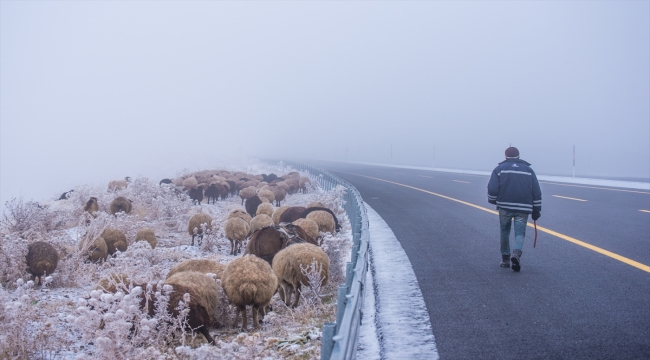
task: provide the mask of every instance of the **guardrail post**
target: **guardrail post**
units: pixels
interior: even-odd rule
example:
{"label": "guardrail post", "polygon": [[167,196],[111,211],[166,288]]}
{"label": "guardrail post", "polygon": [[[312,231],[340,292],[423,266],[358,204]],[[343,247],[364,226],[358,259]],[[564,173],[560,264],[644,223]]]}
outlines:
{"label": "guardrail post", "polygon": [[330,359],[334,344],[333,337],[335,333],[336,328],[336,324],[331,322],[325,322],[322,329],[321,343],[321,355],[320,360],[328,360]]}
{"label": "guardrail post", "polygon": [[338,333],[340,328],[341,322],[345,311],[345,307],[347,302],[346,296],[349,288],[345,285],[340,285],[338,290],[337,305],[336,328],[335,333]]}
{"label": "guardrail post", "polygon": [[348,292],[351,288],[354,272],[355,264],[348,262],[346,266],[346,287],[348,288]]}
{"label": "guardrail post", "polygon": [[351,258],[351,262],[354,266],[355,269],[356,267],[360,247],[358,243],[354,243],[356,244],[352,247]]}

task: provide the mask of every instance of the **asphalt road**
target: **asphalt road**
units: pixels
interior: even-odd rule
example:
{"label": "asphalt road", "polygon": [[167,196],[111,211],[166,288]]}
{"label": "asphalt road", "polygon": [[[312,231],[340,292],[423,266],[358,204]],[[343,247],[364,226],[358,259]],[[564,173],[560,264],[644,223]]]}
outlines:
{"label": "asphalt road", "polygon": [[[428,310],[441,359],[650,359],[650,272],[550,234],[539,231],[537,247],[533,248],[533,229],[528,227],[519,274],[499,266],[500,261],[498,217],[484,210],[414,189],[377,180],[381,179],[407,185],[494,210],[487,200],[486,192],[488,177],[447,173],[324,162],[311,163],[330,171],[353,184],[360,192],[364,200],[381,215],[401,243],[414,269]],[[565,185],[542,182],[543,206],[538,225],[603,249],[646,266],[650,265],[650,214],[638,210],[650,210],[650,192]]]}

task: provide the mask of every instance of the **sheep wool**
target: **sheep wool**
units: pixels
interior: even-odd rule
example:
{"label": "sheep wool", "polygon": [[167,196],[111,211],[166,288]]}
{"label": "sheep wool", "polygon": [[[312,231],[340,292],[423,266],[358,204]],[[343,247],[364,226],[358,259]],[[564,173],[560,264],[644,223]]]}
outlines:
{"label": "sheep wool", "polygon": [[205,226],[206,231],[212,231],[212,224],[213,220],[211,216],[207,214],[203,213],[197,213],[192,216],[188,224],[188,232],[192,237],[192,245],[193,247],[195,236],[199,235],[198,236],[201,241],[203,237],[203,229],[202,225],[206,225]]}
{"label": "sheep wool", "polygon": [[257,193],[257,189],[254,187],[251,186],[244,188],[240,191],[239,195],[242,200],[242,206],[244,202],[244,201],[256,195]]}
{"label": "sheep wool", "polygon": [[293,224],[298,226],[304,230],[307,234],[309,236],[313,239],[317,241],[318,241],[319,237],[319,229],[318,225],[315,221],[308,219],[301,218],[293,222]]}
{"label": "sheep wool", "polygon": [[234,217],[238,217],[250,224],[252,218],[248,213],[243,210],[241,210],[237,209],[230,212],[228,216],[228,219],[230,219]]}
{"label": "sheep wool", "polygon": [[137,231],[135,241],[147,241],[150,245],[153,250],[157,245],[157,240],[156,236],[154,232],[151,228],[143,228]]}
{"label": "sheep wool", "polygon": [[247,237],[250,231],[250,226],[246,221],[239,217],[235,217],[228,219],[225,225],[225,229],[226,237],[230,240],[231,246],[231,250],[230,255],[235,255],[236,252],[240,250],[241,244]]}
{"label": "sheep wool", "polygon": [[96,238],[91,240],[92,239],[85,238],[80,241],[78,246],[80,250],[85,250],[87,254],[89,260],[93,262],[98,262],[107,258],[108,254],[108,248],[106,243],[104,239],[100,236]]}
{"label": "sheep wool", "polygon": [[[308,278],[302,272],[301,267],[305,269],[315,262],[317,268],[321,268],[320,278],[322,279],[321,286],[327,285],[329,277],[329,259],[326,253],[316,245],[304,243],[289,246],[277,253],[274,257],[272,267],[278,279],[280,287],[279,292],[281,298],[287,306],[296,307],[298,303],[300,295],[301,285],[310,286]],[[292,295],[294,295],[294,300],[291,302]]]}
{"label": "sheep wool", "polygon": [[258,192],[258,196],[267,200],[268,200],[268,202],[272,203],[275,201],[275,197],[272,191],[268,190],[261,190]]}
{"label": "sheep wool", "polygon": [[212,273],[215,274],[217,279],[221,279],[226,266],[226,265],[210,259],[189,259],[191,260],[186,260],[174,266],[169,272],[165,278],[169,278],[178,273],[189,271],[192,271],[204,274]]}
{"label": "sheep wool", "polygon": [[194,188],[198,186],[198,181],[196,177],[194,175],[183,180],[182,185],[186,190],[188,190]]}
{"label": "sheep wool", "polygon": [[29,244],[26,258],[27,270],[32,276],[32,280],[38,277],[38,285],[42,285],[41,277],[45,275],[49,275],[53,273],[57,266],[59,258],[57,251],[51,244],[45,242],[40,241]]}
{"label": "sheep wool", "polygon": [[253,255],[246,255],[230,262],[226,267],[223,274],[223,289],[231,304],[237,307],[234,326],[237,326],[238,319],[240,312],[242,315],[242,330],[247,330],[247,325],[246,306],[252,305],[253,321],[253,328],[259,329],[259,320],[258,315],[260,311],[264,311],[269,304],[277,288],[278,280],[271,267],[267,262]]}
{"label": "sheep wool", "polygon": [[127,239],[125,234],[121,231],[116,229],[107,228],[103,232],[101,236],[104,240],[106,242],[108,254],[112,255],[118,250],[122,252],[126,251],[128,247]]}
{"label": "sheep wool", "polygon": [[308,204],[307,208],[311,208],[318,207],[325,208],[325,204],[324,206],[323,203],[322,203],[318,201],[315,201]]}
{"label": "sheep wool", "polygon": [[309,213],[305,218],[315,222],[318,226],[318,230],[321,232],[334,232],[336,228],[336,224],[331,214],[325,211],[318,210]]}
{"label": "sheep wool", "polygon": [[273,205],[269,203],[263,203],[259,205],[256,212],[256,215],[265,214],[269,216],[272,216],[273,212]]}
{"label": "sheep wool", "polygon": [[279,225],[281,216],[284,211],[290,207],[288,206],[283,206],[276,208],[272,215],[272,218],[275,225]]}
{"label": "sheep wool", "polygon": [[110,210],[112,215],[114,215],[119,212],[123,212],[127,214],[131,212],[132,208],[132,204],[130,200],[129,200],[124,197],[118,197],[112,201],[110,205]]}
{"label": "sheep wool", "polygon": [[274,225],[273,221],[271,217],[265,214],[261,214],[256,216],[252,219],[250,226],[250,233],[253,233],[258,230],[265,227],[269,226]]}

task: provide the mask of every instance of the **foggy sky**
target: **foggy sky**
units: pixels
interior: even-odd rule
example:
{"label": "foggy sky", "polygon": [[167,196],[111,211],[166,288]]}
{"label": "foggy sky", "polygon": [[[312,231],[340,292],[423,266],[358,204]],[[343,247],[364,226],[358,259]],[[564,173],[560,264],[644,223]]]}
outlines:
{"label": "foggy sky", "polygon": [[2,203],[17,194],[37,200],[54,196],[77,185],[143,175],[158,180],[185,168],[196,170],[227,162],[245,162],[247,157],[306,158],[346,160],[431,166],[434,159],[437,167],[491,171],[511,143],[539,174],[571,175],[572,147],[576,145],[576,176],[650,178],[650,1],[512,2],[235,2],[1,1],[0,8],[0,196]]}

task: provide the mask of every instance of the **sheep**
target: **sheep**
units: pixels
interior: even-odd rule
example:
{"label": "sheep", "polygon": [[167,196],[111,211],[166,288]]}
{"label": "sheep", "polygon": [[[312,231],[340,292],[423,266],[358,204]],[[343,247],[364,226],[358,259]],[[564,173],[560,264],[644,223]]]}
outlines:
{"label": "sheep", "polygon": [[235,255],[240,251],[241,245],[248,235],[250,230],[250,225],[246,221],[239,217],[233,217],[228,219],[225,225],[225,229],[226,237],[230,240],[231,246],[231,250],[230,255]]}
{"label": "sheep", "polygon": [[99,210],[98,199],[95,197],[91,197],[86,203],[83,210],[94,216],[96,216],[93,214]]}
{"label": "sheep", "polygon": [[[306,232],[309,237],[315,241],[307,241],[318,245],[317,241],[319,237],[319,229],[318,225],[315,221],[308,219],[300,218],[302,219],[298,219],[291,224],[293,224],[299,227]],[[304,239],[307,240],[309,239]]]}
{"label": "sheep", "polygon": [[273,193],[276,204],[276,206],[280,206],[281,201],[285,199],[286,195],[286,190],[278,186],[276,186],[271,188],[271,192]]}
{"label": "sheep", "polygon": [[136,234],[135,241],[147,241],[150,245],[153,250],[157,245],[157,240],[156,236],[154,232],[151,228],[143,228],[139,230],[138,230]]}
{"label": "sheep", "polygon": [[112,201],[110,205],[110,210],[112,215],[116,215],[119,212],[123,212],[127,214],[131,212],[132,208],[132,204],[130,200],[129,200],[124,197],[118,197]]}
{"label": "sheep", "polygon": [[229,186],[230,195],[232,196],[236,195],[238,190],[237,187],[237,180],[233,178],[228,178],[230,179],[226,179],[226,182]]}
{"label": "sheep", "polygon": [[332,216],[328,212],[318,210],[311,212],[307,215],[306,219],[315,221],[318,226],[319,232],[334,232],[336,224]]}
{"label": "sheep", "polygon": [[251,254],[261,258],[271,264],[275,255],[281,250],[290,245],[307,241],[304,237],[306,235],[303,230],[296,226],[291,226],[291,223],[284,226],[270,226],[259,229],[253,233],[247,245],[247,254]]}
{"label": "sheep", "polygon": [[299,180],[295,178],[290,178],[284,181],[287,184],[288,188],[288,193],[290,194],[294,194],[299,188]]}
{"label": "sheep", "polygon": [[245,201],[245,206],[244,204],[247,213],[253,217],[256,215],[256,212],[259,205],[263,202],[259,196],[255,195]]}
{"label": "sheep", "polygon": [[172,179],[172,184],[178,187],[182,187],[184,179],[179,177],[180,178],[176,178]]}
{"label": "sheep", "polygon": [[246,221],[249,226],[252,219],[252,218],[248,213],[243,210],[236,209],[236,210],[231,211],[228,216],[228,219],[230,219],[234,217],[238,217]]}
{"label": "sheep", "polygon": [[[163,286],[171,286],[172,290],[169,294],[169,299],[167,310],[173,317],[178,317],[180,313],[178,309],[180,301],[188,305],[187,322],[188,326],[192,331],[197,330],[201,333],[210,344],[214,344],[214,340],[210,334],[208,328],[215,322],[217,311],[219,304],[217,283],[207,275],[198,272],[190,271],[184,271],[176,274],[166,279]],[[141,307],[147,309],[148,314],[152,317],[156,315],[157,305],[156,292],[159,290],[157,285],[152,285],[152,292],[145,295],[141,301]],[[189,299],[185,298],[185,294],[189,294]]]}
{"label": "sheep", "polygon": [[196,187],[189,189],[189,196],[192,201],[193,205],[195,203],[199,205],[200,205],[202,201],[204,196],[203,189],[203,185],[197,185]]}
{"label": "sheep", "polygon": [[242,190],[248,187],[253,187],[254,189],[257,185],[257,182],[252,180],[249,180],[244,182],[238,186],[240,190]]}
{"label": "sheep", "polygon": [[54,272],[58,264],[59,256],[55,248],[50,244],[42,241],[38,241],[28,245],[28,252],[26,256],[27,271],[32,275],[30,279],[34,280],[37,276],[38,280],[38,286],[42,283],[41,279],[43,275],[49,275]]}
{"label": "sheep", "polygon": [[246,255],[230,262],[226,267],[223,274],[223,289],[231,304],[237,307],[234,326],[237,326],[237,324],[240,312],[242,315],[242,330],[247,331],[247,325],[246,306],[252,305],[253,325],[254,329],[259,329],[259,320],[258,315],[261,309],[263,313],[269,304],[277,288],[278,281],[270,265],[265,261],[255,256],[250,255]]}
{"label": "sheep", "polygon": [[60,196],[58,200],[65,200],[70,198],[72,192],[74,192],[74,190],[69,190],[71,191],[65,192]]}
{"label": "sheep", "polygon": [[272,191],[268,190],[261,190],[258,192],[258,196],[261,198],[265,198],[271,203],[273,203],[275,201],[275,197]]}
{"label": "sheep", "polygon": [[116,191],[121,190],[127,187],[131,180],[131,178],[127,176],[124,180],[114,180],[110,182],[109,181],[108,189],[111,191]]}
{"label": "sheep", "polygon": [[100,235],[94,239],[84,238],[79,242],[78,249],[87,251],[87,258],[92,262],[98,262],[107,258],[108,254],[108,248],[106,242]]}
{"label": "sheep", "polygon": [[315,201],[308,204],[307,208],[312,208],[316,207],[325,208],[325,206],[322,202],[318,201]]}
{"label": "sheep", "polygon": [[211,200],[215,205],[218,199],[219,195],[219,189],[216,184],[211,184],[205,191],[205,197],[207,197],[208,203],[209,205]]}
{"label": "sheep", "polygon": [[273,207],[271,204],[267,203],[263,203],[259,205],[256,212],[256,215],[265,214],[269,216],[272,216],[273,212]]}
{"label": "sheep", "polygon": [[[326,212],[330,214],[334,222],[334,228],[331,232],[335,231],[338,232],[340,231],[341,227],[336,216],[333,211],[327,208],[323,207],[314,207],[306,209],[301,215],[300,218],[309,218],[309,214],[316,211],[322,211]],[[323,221],[322,225],[319,221],[312,218],[312,220],[316,221],[319,225],[319,229],[323,226],[330,226],[325,224],[330,222],[323,216]],[[325,232],[330,232],[329,230]]]}
{"label": "sheep", "polygon": [[172,180],[167,178],[163,179],[159,182],[159,185],[168,184],[173,184]]}
{"label": "sheep", "polygon": [[279,225],[280,223],[280,218],[282,214],[285,210],[289,208],[289,206],[282,206],[277,208],[276,208],[272,215],[272,219],[273,219],[275,225]]}
{"label": "sheep", "polygon": [[[280,296],[287,306],[296,307],[299,301],[301,285],[311,286],[307,277],[302,271],[315,262],[316,268],[320,270],[321,286],[327,285],[329,275],[329,259],[326,253],[316,245],[305,243],[289,246],[277,253],[274,259],[272,267],[278,278]],[[292,295],[294,295],[294,300],[291,302]]]}
{"label": "sheep", "polygon": [[299,180],[299,187],[302,192],[303,193],[307,193],[307,185],[310,184],[311,184],[311,180],[307,177],[300,177]]}
{"label": "sheep", "polygon": [[256,185],[256,187],[259,191],[260,190],[264,187],[268,185],[268,183],[264,181],[261,182]]}
{"label": "sheep", "polygon": [[252,178],[258,182],[264,181],[264,178],[260,175],[254,175]]}
{"label": "sheep", "polygon": [[177,273],[189,271],[193,271],[205,274],[211,273],[215,274],[217,279],[221,279],[226,265],[210,259],[189,259],[191,260],[186,260],[178,264],[171,268],[166,277],[169,278]]}
{"label": "sheep", "polygon": [[239,195],[242,200],[242,206],[244,203],[244,201],[256,195],[258,190],[254,187],[250,186],[240,190]]}
{"label": "sheep", "polygon": [[280,223],[284,222],[291,223],[296,220],[302,217],[303,217],[302,214],[307,208],[299,206],[294,206],[296,207],[290,207],[285,210],[281,215],[280,218]]}
{"label": "sheep", "polygon": [[197,235],[199,236],[198,245],[200,246],[203,239],[203,224],[208,232],[212,230],[212,223],[213,219],[210,215],[203,213],[197,213],[192,216],[189,221],[188,226],[188,232],[192,237],[192,241],[191,246],[194,246],[194,240]]}
{"label": "sheep", "polygon": [[101,236],[104,240],[107,246],[107,251],[109,255],[113,255],[118,250],[122,252],[126,251],[128,247],[127,239],[125,234],[121,230],[108,228],[103,231]]}
{"label": "sheep", "polygon": [[196,187],[197,185],[198,187],[198,181],[196,177],[197,176],[192,176],[183,180],[182,185],[186,190],[188,190]]}
{"label": "sheep", "polygon": [[265,214],[261,214],[256,216],[251,220],[250,227],[250,233],[252,233],[258,230],[259,229],[269,226],[274,225],[273,221],[270,216],[269,216]]}

